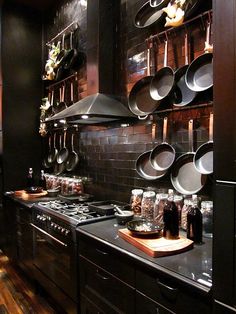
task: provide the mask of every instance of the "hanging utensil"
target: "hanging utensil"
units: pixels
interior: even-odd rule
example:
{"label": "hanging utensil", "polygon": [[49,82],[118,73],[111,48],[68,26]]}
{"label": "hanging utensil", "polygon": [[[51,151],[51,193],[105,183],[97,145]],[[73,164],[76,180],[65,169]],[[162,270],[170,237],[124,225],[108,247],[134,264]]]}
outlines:
{"label": "hanging utensil", "polygon": [[67,131],[65,128],[63,136],[63,146],[58,153],[57,158],[57,163],[60,164],[64,162],[65,162],[68,157],[69,151],[68,153],[68,149],[66,147],[66,139]]}
{"label": "hanging utensil", "polygon": [[197,150],[194,157],[194,164],[197,170],[198,171],[203,174],[209,174],[213,173],[213,113],[210,114],[209,125],[209,141],[201,145]]}
{"label": "hanging utensil", "polygon": [[[192,61],[192,62],[189,66],[186,72],[186,77],[185,77],[188,88],[196,92],[199,92],[204,91],[212,87],[213,85],[213,53],[206,50],[204,54],[201,55]],[[209,21],[207,25],[206,36],[206,47],[210,47],[210,23]]]}
{"label": "hanging utensil", "polygon": [[[65,169],[65,163],[63,162],[59,164],[57,161],[57,158],[55,164],[54,162],[54,167],[53,171],[55,175],[59,175],[63,173]],[[60,133],[59,140],[59,151],[63,150],[62,149],[62,136]]]}
{"label": "hanging utensil", "polygon": [[77,165],[79,161],[79,157],[77,153],[74,148],[74,136],[75,136],[74,132],[71,136],[71,151],[68,156],[65,167],[67,171],[73,171]]}
{"label": "hanging utensil", "polygon": [[158,145],[151,151],[150,158],[150,162],[153,168],[160,171],[165,171],[169,169],[172,165],[175,159],[175,154],[176,156],[175,149],[171,145],[166,142],[167,130],[167,124],[168,118],[166,117],[164,118],[163,127],[163,139],[162,143]]}
{"label": "hanging utensil", "polygon": [[53,148],[51,150],[49,155],[48,156],[48,162],[52,164],[55,162],[58,152],[57,148],[56,147],[56,132],[54,133],[53,142]]}
{"label": "hanging utensil", "polygon": [[[132,88],[129,95],[128,100],[128,106],[131,112],[132,112],[140,118],[138,119],[145,119],[147,116],[149,114],[156,110],[159,104],[159,103],[150,96],[149,87],[153,77],[150,72],[155,70],[155,60],[154,62],[155,56],[155,51],[153,46],[153,42],[148,42],[147,57],[147,76],[144,77],[136,82]],[[152,64],[154,66],[151,66],[151,62]]]}
{"label": "hanging utensil", "polygon": [[151,98],[157,101],[159,101],[163,99],[169,95],[173,89],[175,80],[175,75],[174,71],[171,67],[167,65],[168,55],[168,40],[169,39],[165,40],[164,57],[164,66],[156,72],[156,73],[153,77],[150,86],[150,92]]}
{"label": "hanging utensil", "polygon": [[189,152],[186,153],[177,158],[172,168],[171,175],[171,181],[174,188],[180,193],[184,195],[188,195],[195,194],[201,190],[205,184],[208,176],[202,174],[197,171],[195,167],[193,162],[195,154],[193,148],[193,120],[190,120],[188,125],[189,145]]}
{"label": "hanging utensil", "polygon": [[[42,163],[43,167],[49,169],[52,165],[48,160],[48,156],[47,154],[44,158]],[[48,150],[50,153],[51,149],[51,135],[49,135],[48,140]]]}

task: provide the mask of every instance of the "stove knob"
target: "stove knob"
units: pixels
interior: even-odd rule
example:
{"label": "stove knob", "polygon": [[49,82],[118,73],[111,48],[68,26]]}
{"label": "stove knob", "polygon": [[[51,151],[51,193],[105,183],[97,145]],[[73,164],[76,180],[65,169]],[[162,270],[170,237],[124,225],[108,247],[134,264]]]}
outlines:
{"label": "stove knob", "polygon": [[63,228],[61,226],[57,226],[57,230],[59,231]]}
{"label": "stove knob", "polygon": [[46,221],[46,217],[42,217],[42,220],[43,222]]}
{"label": "stove knob", "polygon": [[54,227],[54,223],[52,221],[51,223],[51,227],[53,228]]}
{"label": "stove knob", "polygon": [[38,214],[36,217],[37,220],[39,220],[41,216]]}
{"label": "stove knob", "polygon": [[61,228],[61,233],[65,233],[65,228]]}
{"label": "stove knob", "polygon": [[65,233],[66,237],[70,232],[71,231],[66,229]]}

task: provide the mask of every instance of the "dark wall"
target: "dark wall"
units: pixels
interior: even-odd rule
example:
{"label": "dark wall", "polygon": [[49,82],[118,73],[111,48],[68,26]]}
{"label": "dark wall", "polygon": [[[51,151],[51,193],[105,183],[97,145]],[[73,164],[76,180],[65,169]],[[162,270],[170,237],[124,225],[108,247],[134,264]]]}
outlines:
{"label": "dark wall", "polygon": [[3,87],[3,96],[2,100],[3,110],[3,148],[4,190],[14,189],[25,186],[25,178],[29,167],[33,167],[36,173],[40,171],[41,151],[41,140],[38,133],[39,121],[39,108],[41,104],[42,93],[41,70],[42,36],[42,19],[40,13],[27,7],[17,5],[13,2],[7,0],[2,7],[2,65]]}

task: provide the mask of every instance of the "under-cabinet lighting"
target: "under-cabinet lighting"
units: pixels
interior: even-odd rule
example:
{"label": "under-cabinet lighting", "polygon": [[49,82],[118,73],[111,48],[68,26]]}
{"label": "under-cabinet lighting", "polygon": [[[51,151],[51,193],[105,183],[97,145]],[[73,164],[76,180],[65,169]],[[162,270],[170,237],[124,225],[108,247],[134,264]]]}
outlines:
{"label": "under-cabinet lighting", "polygon": [[82,115],[81,118],[84,119],[88,119],[90,117],[87,115]]}
{"label": "under-cabinet lighting", "polygon": [[62,119],[58,121],[61,122],[59,123],[66,124],[66,120],[64,119]]}
{"label": "under-cabinet lighting", "polygon": [[59,125],[56,123],[54,123],[54,127],[57,127]]}

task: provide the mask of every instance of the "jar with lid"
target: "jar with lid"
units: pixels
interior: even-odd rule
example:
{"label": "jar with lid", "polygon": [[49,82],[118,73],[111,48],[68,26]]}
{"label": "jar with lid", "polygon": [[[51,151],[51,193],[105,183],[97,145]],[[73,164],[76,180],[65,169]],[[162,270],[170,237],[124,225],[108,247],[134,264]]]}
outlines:
{"label": "jar with lid", "polygon": [[166,239],[177,239],[179,236],[179,222],[178,209],[174,201],[174,192],[171,188],[168,191],[168,197],[165,203],[163,211],[163,220],[164,224],[163,235]]}
{"label": "jar with lid", "polygon": [[143,196],[141,204],[141,214],[142,218],[144,218],[148,221],[153,221],[154,217],[154,212],[155,196],[155,192],[153,191],[147,191],[143,193]]}
{"label": "jar with lid", "polygon": [[208,238],[212,238],[213,236],[213,202],[211,201],[202,201],[201,204],[201,209],[203,224],[203,236]]}
{"label": "jar with lid", "polygon": [[190,209],[192,205],[192,200],[190,198],[186,198],[185,200],[184,198],[184,202],[181,213],[181,229],[185,231],[187,230],[187,214]]}
{"label": "jar with lid", "polygon": [[134,213],[134,215],[139,216],[141,215],[141,205],[143,194],[143,190],[141,189],[133,189],[131,192],[131,196],[130,203],[131,209]]}
{"label": "jar with lid", "polygon": [[163,212],[165,203],[168,197],[168,194],[166,193],[158,193],[157,195],[156,193],[156,198],[154,208],[154,222],[159,225],[163,225]]}

